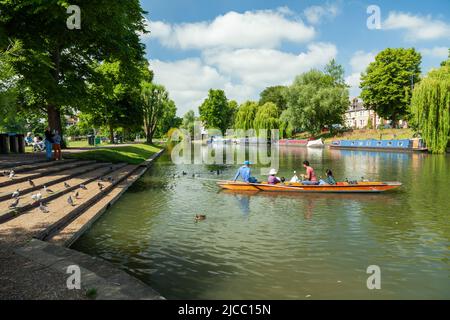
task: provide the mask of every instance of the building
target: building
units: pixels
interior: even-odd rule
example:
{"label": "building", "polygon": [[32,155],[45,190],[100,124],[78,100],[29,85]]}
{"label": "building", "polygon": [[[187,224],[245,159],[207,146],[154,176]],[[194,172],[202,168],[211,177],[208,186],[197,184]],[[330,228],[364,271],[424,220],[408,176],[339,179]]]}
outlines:
{"label": "building", "polygon": [[345,114],[345,123],[346,127],[352,128],[359,129],[367,128],[369,124],[369,120],[370,118],[372,128],[376,128],[380,125],[384,125],[383,119],[376,114],[375,111],[365,108],[363,103],[359,98],[354,98]]}

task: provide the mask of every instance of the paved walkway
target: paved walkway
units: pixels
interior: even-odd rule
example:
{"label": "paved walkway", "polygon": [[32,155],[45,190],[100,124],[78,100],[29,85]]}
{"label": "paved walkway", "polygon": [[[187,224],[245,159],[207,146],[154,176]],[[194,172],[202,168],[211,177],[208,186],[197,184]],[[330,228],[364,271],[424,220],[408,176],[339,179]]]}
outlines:
{"label": "paved walkway", "polygon": [[[121,164],[97,163],[90,161],[73,160],[54,162],[49,166],[39,157],[31,157],[27,155],[22,155],[13,159],[0,158],[0,170],[10,165],[13,161],[17,161],[16,166],[8,168],[17,171],[13,179],[0,175],[0,299],[87,299],[86,291],[95,291],[95,299],[163,299],[159,294],[143,283],[101,259],[97,259],[64,247],[67,243],[71,243],[94,222],[109,205],[113,202],[137,179],[143,174],[151,161],[140,166]],[[82,290],[68,290],[66,286],[67,274],[67,265],[78,264],[82,271]],[[19,188],[20,194],[18,207],[12,208],[12,193]],[[39,193],[42,198],[39,202],[33,200],[31,196]],[[40,202],[45,205],[45,210],[39,207]],[[44,191],[44,185],[52,191]],[[85,188],[79,188],[82,183]],[[69,195],[73,202],[69,202]]]}

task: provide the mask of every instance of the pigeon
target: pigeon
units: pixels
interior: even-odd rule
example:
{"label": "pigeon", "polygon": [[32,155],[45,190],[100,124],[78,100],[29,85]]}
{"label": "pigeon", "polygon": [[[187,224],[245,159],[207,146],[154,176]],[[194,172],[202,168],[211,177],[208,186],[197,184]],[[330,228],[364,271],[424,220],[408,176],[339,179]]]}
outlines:
{"label": "pigeon", "polygon": [[44,187],[44,191],[48,193],[53,193],[53,190],[49,189],[45,184]]}
{"label": "pigeon", "polygon": [[64,187],[66,188],[70,188],[70,185],[66,182],[64,182]]}
{"label": "pigeon", "polygon": [[14,170],[11,170],[9,174],[9,179],[13,179],[15,175],[15,174]]}
{"label": "pigeon", "polygon": [[35,187],[35,183],[30,179],[28,179],[28,181],[30,185],[30,186],[34,188]]}
{"label": "pigeon", "polygon": [[18,198],[20,194],[20,192],[18,188],[17,190],[12,193],[12,198]]}
{"label": "pigeon", "polygon": [[187,172],[183,171],[182,170],[182,175],[187,175]]}
{"label": "pigeon", "polygon": [[42,198],[42,194],[40,193],[36,193],[38,194],[34,194],[30,197],[36,202],[37,202],[41,200]]}
{"label": "pigeon", "polygon": [[75,199],[78,199],[79,195],[79,191],[76,191],[74,195]]}
{"label": "pigeon", "polygon": [[68,200],[67,198],[67,201],[69,205],[74,206],[74,203],[72,198],[69,194]]}
{"label": "pigeon", "polygon": [[108,176],[107,179],[107,181],[112,182],[113,180],[114,179],[110,176]]}
{"label": "pigeon", "polygon": [[20,198],[16,198],[9,206],[9,208],[13,208],[17,207]]}
{"label": "pigeon", "polygon": [[79,187],[84,190],[87,190],[87,188],[84,184],[80,184]]}
{"label": "pigeon", "polygon": [[99,182],[98,181],[98,186],[100,190],[103,190],[104,186],[104,185]]}
{"label": "pigeon", "polygon": [[49,211],[47,207],[41,202],[40,201],[39,210],[42,211],[44,213],[48,213]]}

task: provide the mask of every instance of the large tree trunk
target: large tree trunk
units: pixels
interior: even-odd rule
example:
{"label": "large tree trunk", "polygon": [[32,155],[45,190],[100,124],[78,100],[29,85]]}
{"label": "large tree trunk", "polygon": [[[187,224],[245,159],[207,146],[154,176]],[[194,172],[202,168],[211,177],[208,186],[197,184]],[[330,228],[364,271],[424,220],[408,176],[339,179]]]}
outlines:
{"label": "large tree trunk", "polygon": [[152,144],[153,132],[150,127],[147,127],[146,134],[146,142],[150,144]]}
{"label": "large tree trunk", "polygon": [[110,143],[113,144],[114,142],[114,131],[112,125],[109,125],[109,135]]}
{"label": "large tree trunk", "polygon": [[[63,136],[62,126],[61,119],[61,115],[60,110],[53,105],[47,105],[48,124],[51,130],[57,130],[61,136],[61,139]],[[62,147],[66,147],[65,146],[64,140],[61,141]]]}

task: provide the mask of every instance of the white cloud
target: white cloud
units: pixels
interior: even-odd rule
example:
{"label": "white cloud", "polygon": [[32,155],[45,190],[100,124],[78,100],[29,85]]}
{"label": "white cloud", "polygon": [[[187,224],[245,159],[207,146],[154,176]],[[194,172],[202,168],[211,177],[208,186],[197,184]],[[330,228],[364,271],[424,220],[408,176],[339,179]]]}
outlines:
{"label": "white cloud", "polygon": [[236,100],[240,103],[250,99],[258,99],[260,92],[267,86],[291,83],[295,76],[312,68],[320,68],[337,55],[337,48],[332,44],[324,43],[308,44],[308,50],[297,55],[272,49],[251,49],[221,50],[217,49],[205,51],[202,59],[194,58],[168,62],[157,60],[151,60],[150,64],[155,73],[155,82],[165,85],[169,92],[172,99],[176,102],[179,116],[191,109],[198,113],[198,107],[206,97],[210,88],[225,90],[227,97]]}
{"label": "white cloud", "polygon": [[191,49],[204,49],[217,47],[238,48],[275,48],[281,45],[282,42],[303,43],[313,39],[315,35],[314,27],[305,25],[302,21],[292,17],[292,11],[286,7],[282,7],[275,10],[251,11],[240,13],[232,11],[217,17],[212,21],[205,21],[192,23],[170,24],[159,21],[149,21],[149,28],[151,32],[150,38],[158,39],[162,45],[172,48]]}
{"label": "white cloud", "polygon": [[409,13],[395,12],[389,12],[388,18],[382,23],[382,28],[388,30],[406,30],[406,40],[413,41],[421,40],[446,39],[450,39],[450,25],[440,20],[433,20],[430,15],[426,16],[413,15]]}
{"label": "white cloud", "polygon": [[212,50],[204,54],[205,60],[208,64],[216,66],[220,72],[229,76],[237,78],[243,83],[251,86],[263,88],[268,85],[285,84],[291,83],[295,76],[312,68],[325,65],[330,59],[335,57],[337,53],[337,48],[332,44],[324,43],[308,44],[308,51],[297,55],[272,49],[240,49],[232,51],[218,51]]}
{"label": "white cloud", "polygon": [[359,88],[360,81],[360,77],[361,73],[365,71],[368,65],[375,60],[376,54],[372,52],[356,51],[351,58],[349,63],[352,69],[352,73],[345,78],[345,82],[350,86],[350,99],[359,95],[361,90]]}
{"label": "white cloud", "polygon": [[429,56],[433,58],[445,59],[448,57],[449,53],[449,48],[447,47],[434,47],[432,48],[423,48],[419,50],[424,56]]}
{"label": "white cloud", "polygon": [[308,22],[312,24],[319,24],[324,18],[328,19],[336,17],[339,13],[339,9],[337,4],[331,4],[327,4],[322,6],[311,6],[306,8],[303,12]]}

